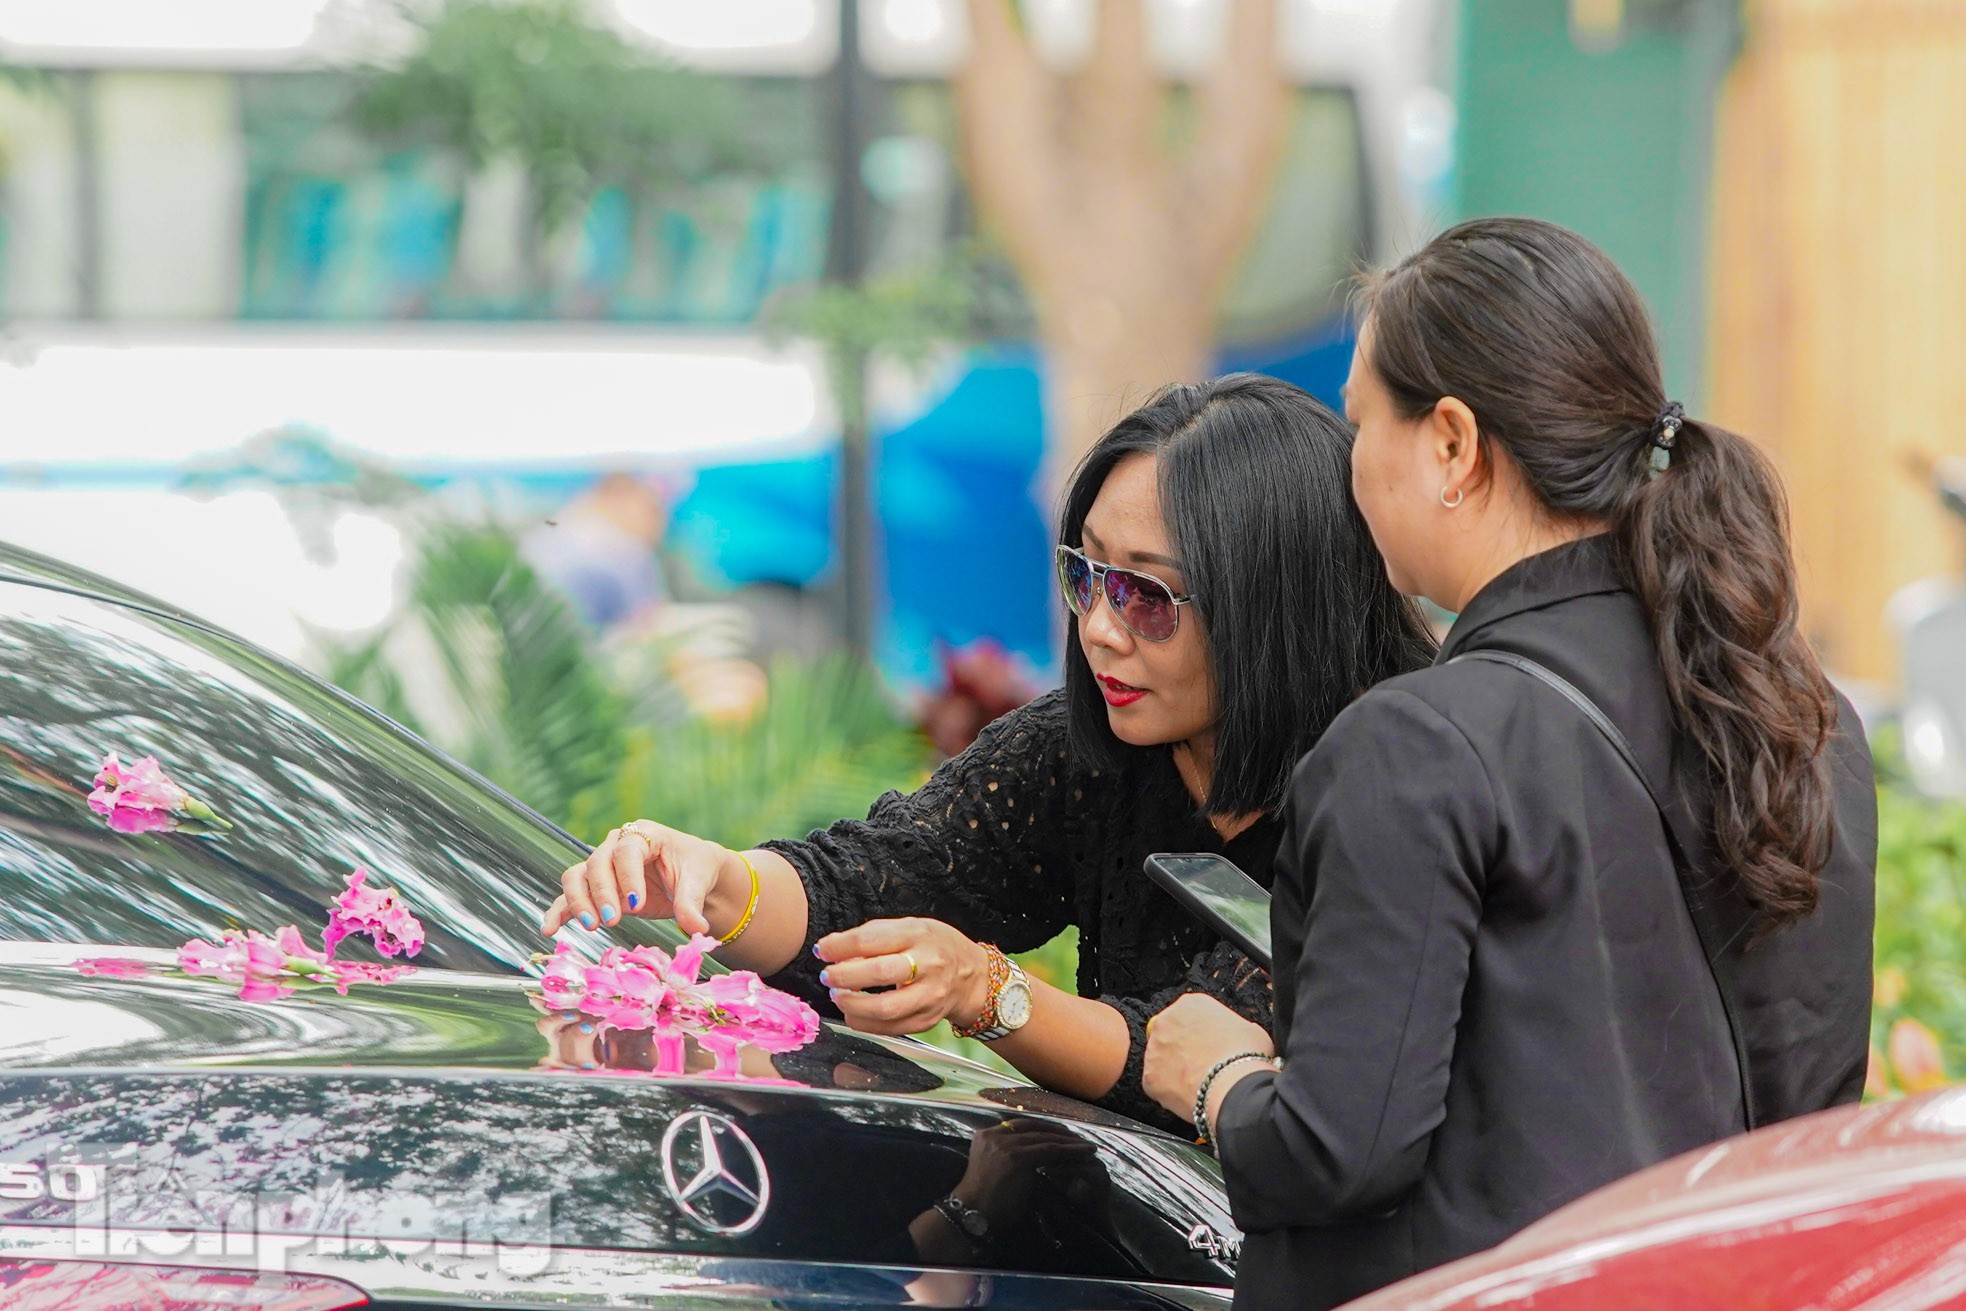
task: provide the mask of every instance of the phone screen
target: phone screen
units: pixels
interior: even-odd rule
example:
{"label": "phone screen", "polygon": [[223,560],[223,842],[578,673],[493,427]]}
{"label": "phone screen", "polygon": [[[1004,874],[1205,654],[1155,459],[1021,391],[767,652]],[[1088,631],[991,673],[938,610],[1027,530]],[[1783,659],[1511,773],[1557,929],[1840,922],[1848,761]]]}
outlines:
{"label": "phone screen", "polygon": [[1160,853],[1147,857],[1147,872],[1200,919],[1233,942],[1267,971],[1271,966],[1270,893],[1227,858],[1209,853]]}

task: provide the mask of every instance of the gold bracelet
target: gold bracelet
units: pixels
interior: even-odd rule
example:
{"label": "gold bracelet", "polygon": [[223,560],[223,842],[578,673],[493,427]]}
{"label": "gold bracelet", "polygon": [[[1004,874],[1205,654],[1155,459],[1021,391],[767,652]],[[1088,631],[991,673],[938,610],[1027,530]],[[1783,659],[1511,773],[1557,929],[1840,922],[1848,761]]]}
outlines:
{"label": "gold bracelet", "polygon": [[748,904],[740,920],[731,932],[718,940],[720,946],[727,945],[735,941],[747,930],[755,916],[760,901],[760,876],[754,865],[744,853],[738,852],[739,857],[745,866],[750,876],[750,891]]}

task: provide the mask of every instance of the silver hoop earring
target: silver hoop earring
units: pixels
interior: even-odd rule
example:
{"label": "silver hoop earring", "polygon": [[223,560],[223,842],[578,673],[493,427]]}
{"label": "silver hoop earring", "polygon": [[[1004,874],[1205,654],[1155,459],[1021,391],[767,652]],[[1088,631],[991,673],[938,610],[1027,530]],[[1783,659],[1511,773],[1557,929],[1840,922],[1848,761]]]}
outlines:
{"label": "silver hoop earring", "polygon": [[1443,507],[1451,509],[1456,508],[1463,503],[1465,496],[1464,488],[1453,488],[1453,499],[1449,499],[1449,489],[1443,485],[1440,494],[1440,500]]}

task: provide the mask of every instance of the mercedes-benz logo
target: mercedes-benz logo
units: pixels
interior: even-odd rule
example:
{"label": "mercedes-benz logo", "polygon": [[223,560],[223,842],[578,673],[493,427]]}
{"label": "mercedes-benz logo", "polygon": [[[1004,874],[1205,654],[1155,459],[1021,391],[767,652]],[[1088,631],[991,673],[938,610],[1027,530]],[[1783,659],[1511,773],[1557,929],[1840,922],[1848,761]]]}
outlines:
{"label": "mercedes-benz logo", "polygon": [[697,1225],[713,1233],[734,1236],[750,1232],[762,1221],[770,1200],[769,1177],[760,1153],[747,1135],[730,1119],[705,1111],[691,1111],[676,1118],[666,1130],[660,1147],[666,1188],[684,1214]]}

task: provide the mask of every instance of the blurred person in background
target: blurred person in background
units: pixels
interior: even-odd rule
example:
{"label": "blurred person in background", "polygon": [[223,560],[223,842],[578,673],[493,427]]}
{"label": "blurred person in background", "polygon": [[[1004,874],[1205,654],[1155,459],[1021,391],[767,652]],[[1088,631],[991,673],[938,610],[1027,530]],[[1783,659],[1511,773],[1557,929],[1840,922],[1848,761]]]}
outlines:
{"label": "blurred person in background", "polygon": [[1867,1065],[1877,831],[1875,786],[1863,729],[1803,638],[1783,491],[1753,445],[1670,404],[1641,298],[1607,256],[1575,233],[1535,220],[1488,219],[1457,226],[1369,284],[1346,400],[1358,428],[1351,483],[1396,585],[1457,615],[1435,666],[1371,689],[1337,719],[1293,778],[1272,911],[1277,989],[1274,1035],[1207,997],[1183,998],[1152,1022],[1145,1086],[1215,1142],[1244,1244],[1235,1297],[1241,1311],[1329,1306],[1497,1242],[1573,1198],[1637,1169],[1756,1126],[1859,1099]]}
{"label": "blurred person in background", "polygon": [[[1153,851],[1218,851],[1267,884],[1281,829],[1276,813],[1295,762],[1363,688],[1426,663],[1433,648],[1411,605],[1395,591],[1348,492],[1350,429],[1308,394],[1275,379],[1244,375],[1166,389],[1111,430],[1084,459],[1067,494],[1057,550],[1060,583],[1075,621],[1064,686],[1001,718],[912,795],[888,794],[861,820],[740,853],[644,819],[617,828],[584,863],[569,868],[542,927],[614,925],[623,914],[674,918],[684,930],[718,936],[727,964],[754,970],[868,1033],[917,1033],[947,1019],[1043,1085],[1161,1124],[1182,1125],[1146,1098],[1139,1082],[1146,1020],[1184,991],[1200,989],[1258,1025],[1270,1019],[1269,978],[1148,880],[1142,862]],[[1081,933],[1077,995],[1026,977],[1004,954],[1037,947],[1071,925]],[[950,560],[951,587],[976,565]]]}
{"label": "blurred person in background", "polygon": [[525,558],[539,576],[564,594],[587,623],[604,632],[619,625],[643,621],[668,598],[658,553],[669,523],[669,503],[656,484],[625,472],[610,472],[558,514],[527,533],[521,546]]}

